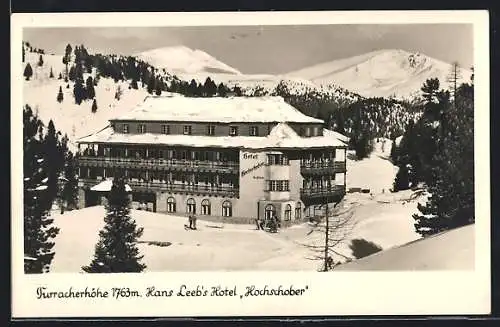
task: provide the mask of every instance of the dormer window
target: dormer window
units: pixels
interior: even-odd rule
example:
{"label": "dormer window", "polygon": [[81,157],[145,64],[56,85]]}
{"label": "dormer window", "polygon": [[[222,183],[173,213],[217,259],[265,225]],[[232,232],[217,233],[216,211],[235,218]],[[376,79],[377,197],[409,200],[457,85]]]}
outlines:
{"label": "dormer window", "polygon": [[238,127],[236,126],[230,126],[229,129],[229,135],[232,136],[237,136],[238,134]]}
{"label": "dormer window", "polygon": [[191,135],[192,131],[192,127],[189,125],[185,125],[183,129],[183,134],[186,135]]}
{"label": "dormer window", "polygon": [[129,133],[129,125],[127,124],[123,124],[123,133]]}
{"label": "dormer window", "polygon": [[140,133],[146,133],[146,125],[144,124],[139,124],[137,128],[137,132]]}
{"label": "dormer window", "polygon": [[250,136],[258,136],[258,126],[250,126],[250,133],[249,131]]}

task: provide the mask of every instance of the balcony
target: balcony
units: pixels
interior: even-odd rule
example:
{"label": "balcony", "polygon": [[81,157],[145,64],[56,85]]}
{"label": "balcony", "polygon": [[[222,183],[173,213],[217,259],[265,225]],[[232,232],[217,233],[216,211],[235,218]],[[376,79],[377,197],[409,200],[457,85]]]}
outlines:
{"label": "balcony", "polygon": [[304,188],[300,189],[300,196],[304,203],[308,205],[315,204],[322,204],[326,202],[331,203],[340,201],[344,196],[346,192],[346,188],[345,185],[335,185],[330,187],[316,188]]}
{"label": "balcony", "polygon": [[[198,185],[194,184],[178,184],[158,182],[148,182],[132,180],[128,180],[126,183],[132,188],[132,191],[143,192],[162,192],[186,194],[197,195],[218,196],[235,198],[239,198],[239,189],[235,187],[223,186]],[[101,182],[103,180],[91,179],[79,179],[79,185],[80,187],[84,186],[91,187]]]}
{"label": "balcony", "polygon": [[332,161],[328,162],[317,162],[301,163],[301,173],[305,175],[330,175],[336,173],[342,173],[346,172],[346,161]]}
{"label": "balcony", "polygon": [[97,157],[91,156],[81,156],[76,158],[78,165],[87,167],[132,168],[143,168],[155,170],[169,170],[192,171],[201,171],[239,174],[239,164],[235,162],[222,162],[212,161],[190,160],[166,159],[148,159],[126,158]]}

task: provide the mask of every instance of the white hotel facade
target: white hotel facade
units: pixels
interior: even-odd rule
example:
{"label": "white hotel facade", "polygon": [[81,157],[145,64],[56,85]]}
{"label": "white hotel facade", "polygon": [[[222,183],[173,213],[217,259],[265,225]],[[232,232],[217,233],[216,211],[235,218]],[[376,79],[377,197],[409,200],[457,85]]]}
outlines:
{"label": "white hotel facade", "polygon": [[312,217],[323,204],[339,202],[345,194],[347,137],[323,128],[323,121],[305,115],[279,97],[190,98],[176,95],[147,97],[141,105],[120,117],[111,120],[108,127],[78,141],[79,153],[77,157],[79,172],[79,207],[100,204],[102,193],[92,190],[97,185],[116,176],[123,176],[131,187],[133,205],[144,202],[151,211],[181,215],[193,213],[200,219],[248,223],[259,217],[264,219],[275,215],[285,225]]}

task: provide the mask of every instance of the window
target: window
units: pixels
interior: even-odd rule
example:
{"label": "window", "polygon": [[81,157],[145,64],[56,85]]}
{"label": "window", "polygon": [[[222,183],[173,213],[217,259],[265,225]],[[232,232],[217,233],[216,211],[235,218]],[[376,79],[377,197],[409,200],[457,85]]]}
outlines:
{"label": "window", "polygon": [[318,136],[319,134],[319,129],[316,125],[313,129],[313,136]]}
{"label": "window", "polygon": [[204,215],[210,215],[211,213],[211,205],[209,200],[207,199],[203,199],[201,203],[201,214]]}
{"label": "window", "polygon": [[127,124],[123,124],[123,133],[129,133],[129,125]]}
{"label": "window", "polygon": [[225,217],[232,217],[232,206],[231,202],[226,200],[222,204],[222,216]]}
{"label": "window", "polygon": [[229,135],[232,136],[237,136],[238,134],[238,127],[236,126],[230,126],[229,129]]}
{"label": "window", "polygon": [[289,165],[289,160],[287,156],[282,154],[269,154],[267,155],[268,159],[268,165]]}
{"label": "window", "polygon": [[170,134],[170,126],[168,125],[162,125],[162,134]]}
{"label": "window", "polygon": [[291,220],[291,216],[292,208],[290,204],[287,204],[285,208],[284,219],[286,221],[287,221]]}
{"label": "window", "polygon": [[189,198],[187,201],[187,213],[192,214],[196,214],[196,203],[194,199],[193,198]]}
{"label": "window", "polygon": [[268,220],[274,218],[272,217],[276,217],[276,209],[274,205],[270,204],[267,204],[265,208],[265,219]]}
{"label": "window", "polygon": [[191,135],[192,131],[192,127],[189,125],[185,125],[187,126],[184,126],[183,130],[183,134],[186,135]]}
{"label": "window", "polygon": [[250,136],[258,136],[258,126],[250,126]]}
{"label": "window", "polygon": [[137,132],[140,133],[146,133],[146,125],[144,124],[139,124],[137,127]]}
{"label": "window", "polygon": [[174,198],[173,197],[169,197],[167,200],[167,212],[171,213],[175,213],[176,211],[176,202]]}
{"label": "window", "polygon": [[287,180],[269,180],[268,183],[268,189],[269,191],[288,192],[289,190],[289,181]]}
{"label": "window", "polygon": [[295,218],[296,220],[300,220],[301,219],[302,211],[301,206],[301,202],[297,202],[296,204],[295,211]]}
{"label": "window", "polygon": [[307,137],[311,136],[311,131],[310,127],[306,127],[305,130],[305,136]]}
{"label": "window", "polygon": [[215,135],[215,126],[213,125],[208,125],[207,128],[207,135],[211,136]]}

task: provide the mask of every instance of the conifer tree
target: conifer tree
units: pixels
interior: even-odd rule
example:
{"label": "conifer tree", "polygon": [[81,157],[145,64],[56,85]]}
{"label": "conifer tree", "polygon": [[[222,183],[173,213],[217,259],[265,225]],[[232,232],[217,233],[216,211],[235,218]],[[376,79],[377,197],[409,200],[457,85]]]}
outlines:
{"label": "conifer tree", "polygon": [[26,62],[25,61],[25,47],[23,43],[22,50],[22,63]]}
{"label": "conifer tree", "polygon": [[54,76],[53,72],[52,67],[50,69],[49,78],[54,78]]}
{"label": "conifer tree", "polygon": [[39,273],[48,272],[55,253],[53,250],[54,243],[50,240],[55,238],[59,231],[59,229],[53,226],[53,221],[48,214],[50,201],[47,200],[47,183],[48,179],[47,168],[47,164],[44,157],[44,147],[42,138],[43,124],[32,111],[30,107],[26,106],[23,111],[23,125],[24,143],[23,147],[24,179],[24,265],[24,269],[25,273]]}
{"label": "conifer tree", "polygon": [[150,78],[147,85],[147,92],[152,95],[156,87],[156,79],[154,75],[155,74],[151,74]]}
{"label": "conifer tree", "polygon": [[242,91],[240,87],[238,86],[234,86],[233,91],[234,92],[236,96],[242,96]]}
{"label": "conifer tree", "polygon": [[41,67],[42,67],[44,63],[43,58],[43,57],[41,54],[39,57],[38,66]]}
{"label": "conifer tree", "polygon": [[75,66],[71,66],[69,70],[68,76],[69,80],[74,81],[75,81],[76,77],[76,75]]}
{"label": "conifer tree", "polygon": [[162,92],[162,82],[159,80],[157,80],[155,84],[155,95],[160,96]]}
{"label": "conifer tree", "polygon": [[143,235],[143,228],[138,228],[135,221],[130,215],[130,202],[125,187],[125,182],[120,178],[115,178],[110,192],[108,198],[108,202],[106,208],[105,226],[99,233],[99,240],[95,248],[94,258],[88,266],[81,267],[83,271],[89,273],[111,273],[142,272],[147,266],[139,261],[144,257],[139,252],[137,245],[137,239]]}
{"label": "conifer tree", "polygon": [[134,80],[133,78],[130,85],[132,89],[136,89],[137,91],[138,87],[137,81],[134,77]]}
{"label": "conifer tree", "polygon": [[91,76],[89,76],[86,81],[86,97],[89,99],[93,99],[95,96],[95,92],[93,80]]}
{"label": "conifer tree", "polygon": [[80,105],[82,102],[84,98],[84,93],[85,91],[82,84],[82,80],[78,79],[76,79],[74,86],[73,92],[75,101],[76,104]]}
{"label": "conifer tree", "polygon": [[25,68],[24,73],[25,74],[23,74],[26,80],[29,81],[33,74],[33,71],[31,66],[28,62]]}
{"label": "conifer tree", "polygon": [[47,128],[47,132],[45,136],[44,141],[45,160],[47,164],[47,172],[48,176],[47,187],[48,185],[47,192],[48,197],[51,206],[57,196],[58,190],[58,180],[60,169],[63,164],[63,160],[60,156],[59,151],[59,145],[58,134],[56,131],[54,124],[52,120],[50,120]]}
{"label": "conifer tree", "polygon": [[123,92],[120,85],[118,85],[116,90],[115,93],[115,98],[118,102],[120,100]]}
{"label": "conifer tree", "polygon": [[64,98],[62,90],[62,88],[60,85],[59,90],[57,97],[57,101],[60,103],[62,102]]}
{"label": "conifer tree", "polygon": [[222,97],[226,97],[227,95],[227,91],[228,91],[226,86],[221,82],[220,82],[217,88],[217,94]]}
{"label": "conifer tree", "polygon": [[65,53],[62,59],[63,64],[65,64],[66,72],[66,77],[68,77],[68,65],[70,61],[72,49],[70,44],[67,44],[66,48],[65,49]]}
{"label": "conifer tree", "polygon": [[94,97],[91,109],[92,113],[95,113],[96,112],[98,107],[97,106],[96,100]]}
{"label": "conifer tree", "polygon": [[426,183],[430,197],[425,205],[419,204],[418,208],[421,214],[414,214],[416,231],[423,236],[431,235],[446,230],[475,222],[474,211],[474,96],[473,86],[463,83],[457,90],[454,106],[443,111],[439,120],[437,147],[433,160],[433,164],[431,168],[431,176]]}
{"label": "conifer tree", "polygon": [[393,186],[393,191],[397,192],[398,191],[405,190],[410,188],[410,179],[408,167],[407,165],[402,165],[399,169],[396,175]]}
{"label": "conifer tree", "polygon": [[62,195],[63,201],[68,209],[72,210],[77,208],[78,181],[76,174],[76,164],[72,153],[69,150],[66,156],[64,169],[64,173],[65,183],[62,191]]}
{"label": "conifer tree", "polygon": [[60,81],[62,79],[62,75],[63,74],[59,73],[58,78]]}
{"label": "conifer tree", "polygon": [[198,85],[194,79],[192,79],[187,89],[187,96],[196,96],[198,93]]}

